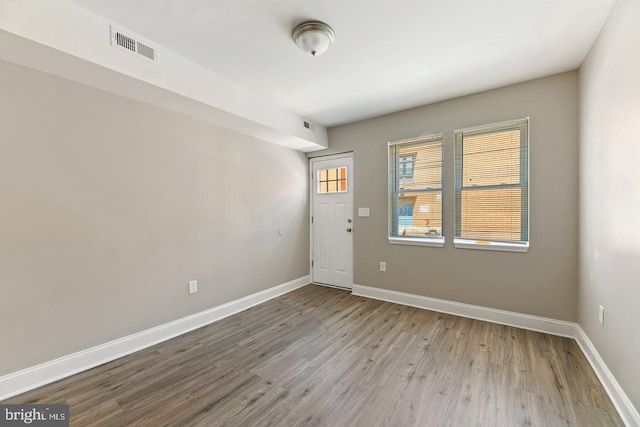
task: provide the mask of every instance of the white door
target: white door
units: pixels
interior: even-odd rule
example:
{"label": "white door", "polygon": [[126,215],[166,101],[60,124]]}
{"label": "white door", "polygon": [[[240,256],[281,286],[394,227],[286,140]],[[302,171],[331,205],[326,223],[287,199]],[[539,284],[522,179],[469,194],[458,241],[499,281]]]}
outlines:
{"label": "white door", "polygon": [[353,284],[353,162],[352,154],[311,159],[311,196],[312,204],[311,208],[312,266],[312,278],[314,282],[336,286],[352,288]]}

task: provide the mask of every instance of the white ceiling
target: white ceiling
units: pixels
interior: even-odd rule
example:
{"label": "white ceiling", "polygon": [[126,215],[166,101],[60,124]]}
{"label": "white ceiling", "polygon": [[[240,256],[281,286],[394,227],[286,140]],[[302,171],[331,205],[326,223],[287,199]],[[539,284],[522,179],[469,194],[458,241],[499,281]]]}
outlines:
{"label": "white ceiling", "polygon": [[[578,68],[597,36],[615,0],[350,0],[71,0],[79,5],[141,35],[149,40],[269,99],[274,103],[324,126],[332,126],[549,75]],[[334,28],[336,40],[332,47],[321,57],[305,56],[292,42],[290,35],[295,24],[311,19],[324,21]]]}

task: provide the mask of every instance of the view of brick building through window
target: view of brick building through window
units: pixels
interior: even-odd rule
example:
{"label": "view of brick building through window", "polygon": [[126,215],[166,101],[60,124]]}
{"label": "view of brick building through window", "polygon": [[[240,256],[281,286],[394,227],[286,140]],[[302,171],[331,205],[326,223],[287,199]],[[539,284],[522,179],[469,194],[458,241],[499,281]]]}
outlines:
{"label": "view of brick building through window", "polygon": [[391,169],[393,175],[392,192],[392,208],[394,217],[392,219],[392,236],[421,237],[438,237],[442,235],[442,137],[439,138],[391,146],[391,156],[393,164]]}
{"label": "view of brick building through window", "polygon": [[455,140],[455,235],[455,239],[515,243],[525,243],[529,241],[528,230],[528,118],[522,120],[456,132],[454,136]]}

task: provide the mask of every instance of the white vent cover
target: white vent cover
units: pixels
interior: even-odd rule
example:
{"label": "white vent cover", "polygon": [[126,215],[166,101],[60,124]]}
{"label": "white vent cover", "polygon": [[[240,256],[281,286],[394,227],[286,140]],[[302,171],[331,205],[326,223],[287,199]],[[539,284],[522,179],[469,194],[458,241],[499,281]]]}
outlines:
{"label": "white vent cover", "polygon": [[135,56],[135,57],[158,64],[158,50],[149,43],[143,41],[137,36],[131,32],[126,30],[123,30],[112,25],[110,28],[110,34],[111,46],[119,50],[124,51]]}

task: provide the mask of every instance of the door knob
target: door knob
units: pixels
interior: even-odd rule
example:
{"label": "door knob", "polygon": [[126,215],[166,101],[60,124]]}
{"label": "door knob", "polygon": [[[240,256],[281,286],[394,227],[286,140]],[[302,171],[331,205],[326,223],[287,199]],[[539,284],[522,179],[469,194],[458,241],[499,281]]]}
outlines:
{"label": "door knob", "polygon": [[348,220],[347,218],[347,222],[350,223],[353,221],[349,218]]}
{"label": "door knob", "polygon": [[352,230],[352,228],[347,228],[346,230],[347,232],[351,232]]}

